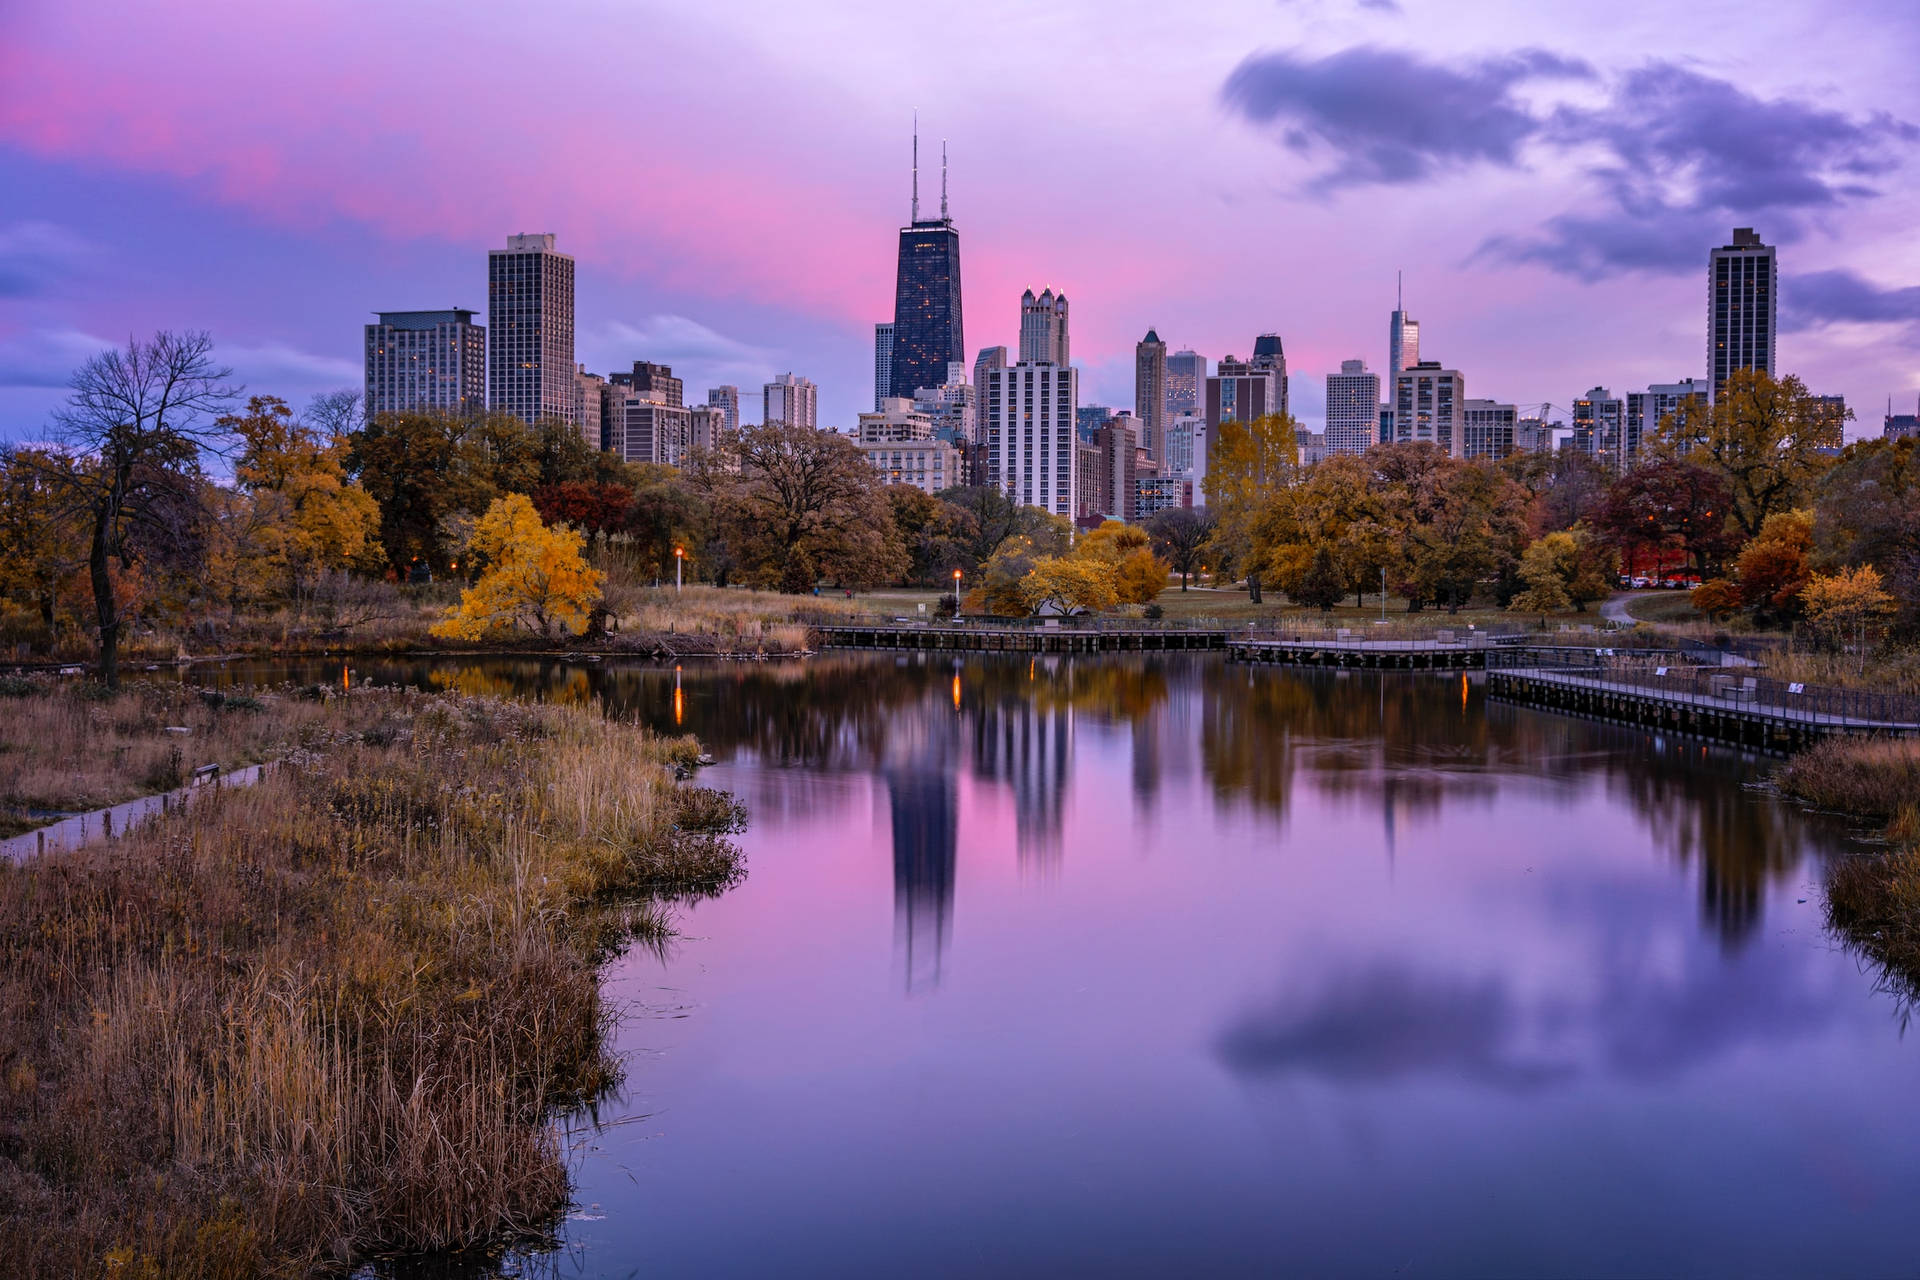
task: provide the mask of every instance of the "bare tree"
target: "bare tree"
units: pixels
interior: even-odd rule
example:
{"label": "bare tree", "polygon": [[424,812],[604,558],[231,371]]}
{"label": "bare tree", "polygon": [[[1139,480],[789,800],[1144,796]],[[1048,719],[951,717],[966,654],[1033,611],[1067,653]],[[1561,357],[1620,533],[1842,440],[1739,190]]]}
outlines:
{"label": "bare tree", "polygon": [[232,371],[213,362],[211,337],[203,332],[160,332],[145,344],[130,338],[125,350],[110,350],[90,359],[75,373],[67,406],[55,414],[50,435],[75,464],[51,472],[62,489],[64,502],[84,521],[89,536],[88,563],[98,625],[101,677],[109,687],[117,687],[119,646],[124,620],[111,569],[133,562],[133,534],[149,532],[155,547],[168,551],[180,533],[182,476],[196,470],[200,452],[218,442],[214,419],[239,393],[229,382]]}
{"label": "bare tree", "polygon": [[361,393],[350,388],[313,395],[303,416],[306,424],[318,432],[323,439],[330,441],[343,437],[360,428],[365,420]]}
{"label": "bare tree", "polygon": [[1182,577],[1182,591],[1188,590],[1189,575],[1201,565],[1205,549],[1216,528],[1216,521],[1205,508],[1168,508],[1154,516],[1146,524],[1157,551]]}

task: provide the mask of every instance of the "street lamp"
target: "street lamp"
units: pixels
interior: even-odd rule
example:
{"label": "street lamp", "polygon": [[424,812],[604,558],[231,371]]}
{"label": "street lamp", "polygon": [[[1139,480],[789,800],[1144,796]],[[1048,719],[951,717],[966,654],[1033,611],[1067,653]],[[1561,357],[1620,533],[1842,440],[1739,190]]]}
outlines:
{"label": "street lamp", "polygon": [[960,617],[961,599],[961,585],[962,571],[956,567],[953,571],[954,587],[954,617],[957,621]]}
{"label": "street lamp", "polygon": [[675,550],[676,562],[676,591],[680,592],[683,588],[683,569],[685,554],[684,548],[677,546]]}

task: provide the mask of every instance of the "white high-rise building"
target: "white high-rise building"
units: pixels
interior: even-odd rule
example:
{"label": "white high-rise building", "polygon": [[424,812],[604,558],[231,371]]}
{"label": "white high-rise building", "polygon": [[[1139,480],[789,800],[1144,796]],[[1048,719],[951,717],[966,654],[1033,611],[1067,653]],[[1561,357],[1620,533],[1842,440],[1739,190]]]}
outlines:
{"label": "white high-rise building", "polygon": [[1380,393],[1380,375],[1368,371],[1363,359],[1343,360],[1339,373],[1326,375],[1326,410],[1325,449],[1328,454],[1341,453],[1360,454],[1376,443]]}
{"label": "white high-rise building", "polygon": [[980,396],[988,481],[1005,491],[1015,503],[1039,507],[1070,520],[1076,514],[1075,445],[1078,399],[1077,370],[1052,362],[1022,361],[1008,368],[990,370]]}
{"label": "white high-rise building", "polygon": [[1458,371],[1443,368],[1438,361],[1423,361],[1401,371],[1395,379],[1394,421],[1395,439],[1399,443],[1422,442],[1434,444],[1451,456],[1464,457],[1465,438],[1461,416],[1465,405],[1464,379]]}
{"label": "white high-rise building", "polygon": [[1019,361],[1023,363],[1049,363],[1062,366],[1070,365],[1068,329],[1068,300],[1064,293],[1057,295],[1048,287],[1037,299],[1030,288],[1024,292],[1021,301],[1021,317],[1019,347]]}
{"label": "white high-rise building", "polygon": [[797,426],[817,429],[817,387],[809,379],[789,373],[782,373],[763,387],[763,423],[782,422]]}
{"label": "white high-rise building", "polygon": [[380,312],[376,323],[365,325],[364,411],[369,420],[386,413],[422,410],[459,417],[479,416],[486,408],[486,329],[472,323],[474,312],[460,308],[442,311]]}
{"label": "white high-rise building", "polygon": [[709,389],[707,396],[708,405],[720,411],[721,416],[720,427],[727,432],[736,432],[740,425],[740,393],[738,387],[730,384]]}
{"label": "white high-rise building", "polygon": [[879,410],[883,401],[891,396],[892,376],[892,357],[894,326],[890,321],[875,324],[875,364],[874,401],[875,409]]}
{"label": "white high-rise building", "polygon": [[1206,419],[1199,414],[1189,413],[1177,415],[1169,419],[1166,429],[1166,455],[1161,463],[1162,474],[1193,477],[1195,472],[1196,446],[1203,447]]}
{"label": "white high-rise building", "polygon": [[1628,392],[1626,404],[1626,433],[1624,446],[1628,465],[1639,457],[1657,431],[1663,419],[1678,410],[1682,402],[1690,398],[1697,398],[1703,406],[1711,400],[1709,386],[1702,380],[1688,379],[1674,384],[1654,384],[1644,391]]}
{"label": "white high-rise building", "polygon": [[1777,320],[1777,264],[1775,247],[1763,244],[1752,228],[1736,228],[1731,244],[1711,250],[1709,277],[1709,379],[1716,401],[1728,377],[1739,369],[1752,369],[1774,373]]}
{"label": "white high-rise building", "polygon": [[489,304],[488,405],[493,409],[510,413],[531,424],[550,417],[573,422],[576,403],[575,322],[575,260],[556,251],[553,233],[508,236],[506,249],[489,251]]}

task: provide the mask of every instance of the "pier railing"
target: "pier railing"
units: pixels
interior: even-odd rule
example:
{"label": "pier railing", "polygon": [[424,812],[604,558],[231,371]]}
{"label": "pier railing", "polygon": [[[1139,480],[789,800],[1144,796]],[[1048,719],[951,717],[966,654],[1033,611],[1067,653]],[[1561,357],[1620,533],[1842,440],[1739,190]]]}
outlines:
{"label": "pier railing", "polygon": [[1488,670],[1525,670],[1546,677],[1555,676],[1685,704],[1819,724],[1913,728],[1920,725],[1920,696],[1836,687],[1781,680],[1758,673],[1752,668],[1702,664],[1688,661],[1686,653],[1665,657],[1648,656],[1618,646],[1588,650],[1558,650],[1548,653],[1530,649],[1489,653]]}

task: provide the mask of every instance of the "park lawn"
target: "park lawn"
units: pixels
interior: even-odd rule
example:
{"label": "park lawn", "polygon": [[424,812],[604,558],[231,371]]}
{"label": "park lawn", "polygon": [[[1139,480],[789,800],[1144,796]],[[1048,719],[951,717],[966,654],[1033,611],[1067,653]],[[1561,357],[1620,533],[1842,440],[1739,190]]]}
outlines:
{"label": "park lawn", "polygon": [[1637,621],[1660,624],[1703,622],[1709,619],[1692,606],[1690,592],[1683,590],[1671,590],[1634,597],[1626,604],[1626,613]]}

